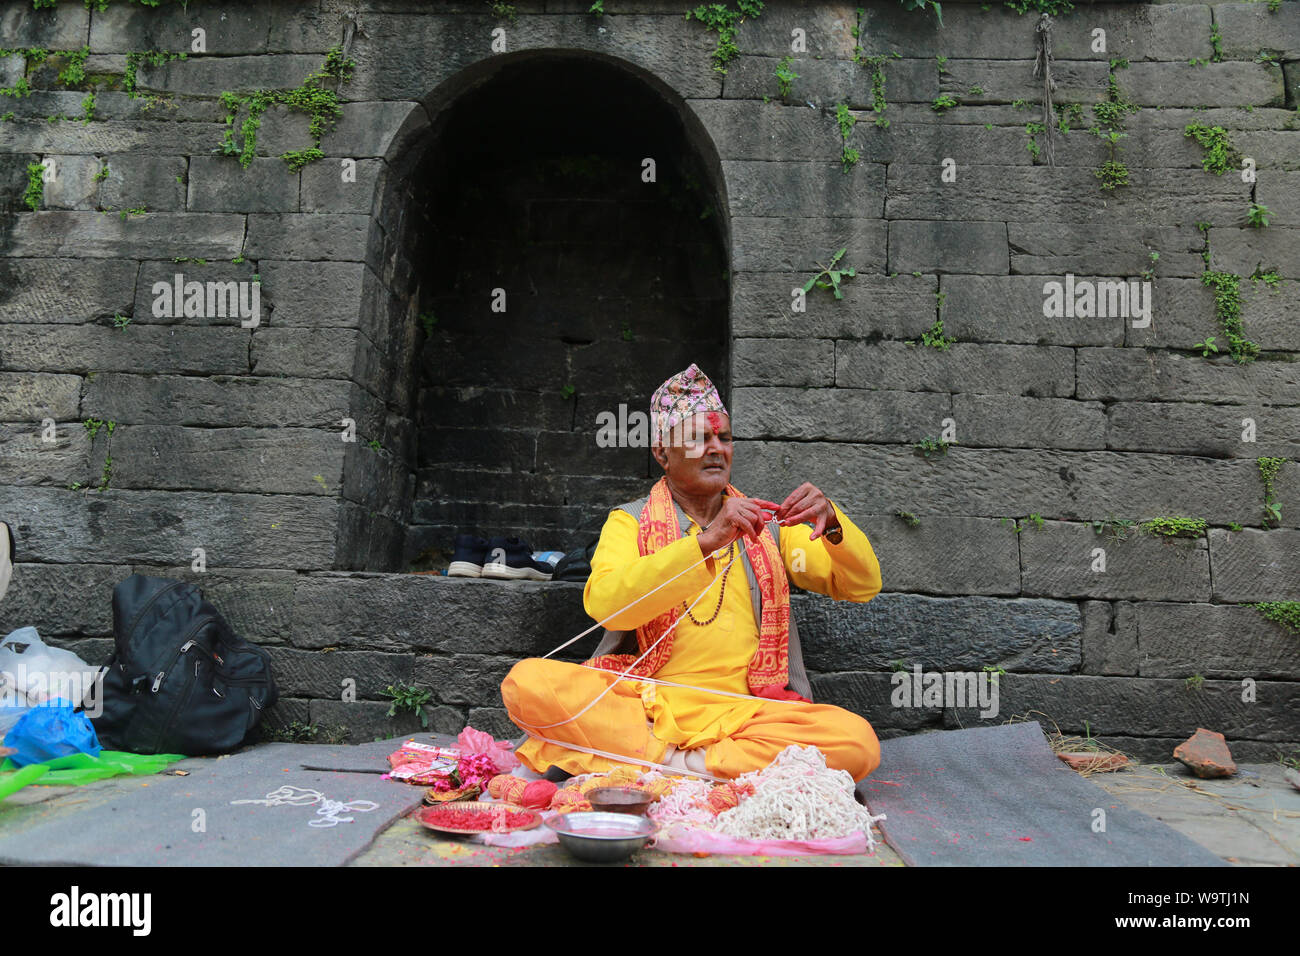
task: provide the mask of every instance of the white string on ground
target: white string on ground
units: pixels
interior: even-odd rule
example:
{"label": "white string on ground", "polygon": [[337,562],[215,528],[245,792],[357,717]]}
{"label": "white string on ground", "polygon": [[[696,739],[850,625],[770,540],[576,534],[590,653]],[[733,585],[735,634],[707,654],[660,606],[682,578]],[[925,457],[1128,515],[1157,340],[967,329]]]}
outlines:
{"label": "white string on ground", "polygon": [[308,821],[308,826],[319,827],[332,827],[341,822],[353,822],[355,818],[338,816],[343,812],[371,812],[381,806],[376,802],[364,800],[356,800],[344,802],[327,799],[320,791],[284,785],[271,792],[262,799],[246,799],[230,801],[232,805],[239,804],[255,804],[269,806],[310,806],[321,804],[316,811],[318,819]]}
{"label": "white string on ground", "polygon": [[712,829],[729,836],[754,840],[803,840],[837,838],[860,831],[865,835],[869,851],[875,845],[870,826],[886,816],[872,816],[869,809],[857,803],[854,797],[855,783],[846,770],[829,770],[820,749],[790,745],[768,767],[742,775],[734,782],[738,785],[748,783],[754,785],[754,793],[740,800],[738,805],[719,814]]}

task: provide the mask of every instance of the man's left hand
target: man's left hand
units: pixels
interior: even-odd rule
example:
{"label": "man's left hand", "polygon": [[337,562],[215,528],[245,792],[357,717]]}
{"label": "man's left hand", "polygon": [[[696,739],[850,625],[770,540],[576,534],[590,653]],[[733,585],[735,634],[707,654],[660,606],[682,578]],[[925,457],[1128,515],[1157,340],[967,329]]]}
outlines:
{"label": "man's left hand", "polygon": [[838,526],[838,520],[833,506],[820,490],[810,483],[805,482],[789,495],[781,505],[776,514],[781,526],[787,526],[810,521],[814,529],[809,539],[815,540],[827,530]]}

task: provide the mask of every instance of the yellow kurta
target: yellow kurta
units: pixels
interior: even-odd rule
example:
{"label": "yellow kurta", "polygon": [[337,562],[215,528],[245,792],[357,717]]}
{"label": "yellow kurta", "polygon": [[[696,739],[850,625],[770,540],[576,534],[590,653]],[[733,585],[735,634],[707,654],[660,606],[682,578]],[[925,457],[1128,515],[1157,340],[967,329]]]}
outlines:
{"label": "yellow kurta", "polygon": [[[652,555],[639,555],[637,520],[622,510],[614,510],[605,523],[584,592],[584,609],[611,630],[630,630],[682,603],[690,604],[708,587],[691,612],[697,621],[713,621],[702,626],[683,613],[674,631],[671,659],[654,675],[659,679],[748,695],[748,665],[758,647],[758,632],[738,540],[729,556],[706,560],[696,540],[700,527],[692,520],[685,537]],[[579,719],[541,732],[545,736],[657,761],[670,743],[681,749],[705,748],[709,770],[729,777],[764,765],[789,742],[816,746],[839,753],[861,737],[867,752],[842,758],[864,777],[879,761],[878,744],[869,724],[847,711],[825,705],[735,699],[693,689],[625,680]],[[844,537],[838,546],[823,539],[810,540],[811,528],[803,524],[781,528],[780,551],[792,584],[842,600],[865,602],[881,591],[880,567],[866,535],[835,508]],[[502,686],[508,712],[535,726],[564,719],[563,709],[575,714],[606,686],[612,676],[555,661],[521,661]],[[572,772],[608,769],[609,761],[531,739],[518,752],[536,770],[555,763]],[[645,729],[630,724],[638,694]],[[721,576],[733,559],[724,592]],[[684,571],[653,594],[648,592]]]}

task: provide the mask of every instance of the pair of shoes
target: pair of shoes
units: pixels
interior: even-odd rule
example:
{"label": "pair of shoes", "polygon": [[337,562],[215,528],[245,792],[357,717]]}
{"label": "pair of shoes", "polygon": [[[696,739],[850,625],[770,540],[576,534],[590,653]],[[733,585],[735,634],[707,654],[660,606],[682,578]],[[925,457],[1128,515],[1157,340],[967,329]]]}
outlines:
{"label": "pair of shoes", "polygon": [[479,538],[471,535],[460,535],[455,538],[455,549],[448,570],[448,576],[550,581],[559,555],[555,552],[533,552],[527,543],[516,537]]}

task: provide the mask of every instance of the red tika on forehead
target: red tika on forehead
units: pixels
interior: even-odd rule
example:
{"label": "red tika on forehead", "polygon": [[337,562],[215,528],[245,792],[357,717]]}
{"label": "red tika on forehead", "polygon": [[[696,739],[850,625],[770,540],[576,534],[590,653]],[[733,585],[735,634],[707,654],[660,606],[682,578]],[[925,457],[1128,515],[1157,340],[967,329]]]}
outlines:
{"label": "red tika on forehead", "polygon": [[720,414],[717,412],[707,412],[707,419],[715,434],[721,433],[722,429],[722,424]]}

